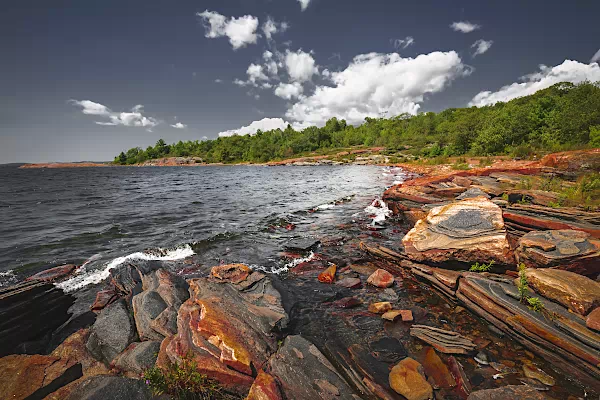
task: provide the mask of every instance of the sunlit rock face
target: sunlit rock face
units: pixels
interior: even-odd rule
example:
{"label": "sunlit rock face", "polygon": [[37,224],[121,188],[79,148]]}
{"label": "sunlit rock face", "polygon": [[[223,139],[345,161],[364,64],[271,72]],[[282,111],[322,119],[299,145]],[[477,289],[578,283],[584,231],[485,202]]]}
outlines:
{"label": "sunlit rock face", "polygon": [[412,260],[437,264],[448,262],[454,262],[470,264],[477,262],[488,262],[493,261],[497,264],[511,264],[514,259],[510,249],[500,207],[484,197],[480,196],[433,208],[425,218],[418,221],[415,225],[402,240],[406,253]]}

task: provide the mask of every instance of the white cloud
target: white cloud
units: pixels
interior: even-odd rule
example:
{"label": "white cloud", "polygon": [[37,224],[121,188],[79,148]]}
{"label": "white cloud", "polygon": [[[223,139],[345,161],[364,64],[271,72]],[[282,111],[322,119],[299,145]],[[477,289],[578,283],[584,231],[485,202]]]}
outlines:
{"label": "white cloud", "polygon": [[175,123],[177,124],[169,125],[172,127],[178,129],[186,129],[187,127],[187,125],[180,122]]}
{"label": "white cloud", "polygon": [[548,67],[544,65],[540,65],[540,71],[525,76],[520,79],[524,82],[518,83],[517,82],[504,86],[499,90],[495,92],[487,91],[480,92],[469,102],[469,106],[481,106],[503,102],[519,97],[530,95],[538,91],[549,87],[557,83],[566,82],[579,83],[588,80],[593,82],[600,81],[600,67],[597,63],[585,64],[570,60],[565,60],[562,64],[552,67]]}
{"label": "white cloud", "polygon": [[234,84],[242,87],[248,85],[249,83],[250,82],[243,81],[239,79],[235,78],[233,82]]}
{"label": "white cloud", "polygon": [[469,33],[473,31],[481,28],[481,26],[480,25],[471,23],[467,21],[461,21],[459,22],[453,22],[450,26],[453,30],[458,31],[464,33]]}
{"label": "white cloud", "polygon": [[304,82],[310,80],[314,74],[319,74],[318,66],[315,65],[315,61],[311,54],[299,50],[296,52],[292,52],[288,50],[285,56],[285,65],[288,73],[292,81]]}
{"label": "white cloud", "polygon": [[265,131],[276,129],[285,129],[289,123],[280,118],[264,118],[264,119],[257,121],[252,122],[250,125],[242,127],[238,129],[225,131],[218,133],[219,137],[225,137],[237,135],[254,135],[258,129]]}
{"label": "white cloud", "polygon": [[279,97],[284,99],[289,100],[300,97],[303,92],[303,88],[301,84],[297,82],[289,84],[284,83],[280,83],[275,89],[274,94]]}
{"label": "white cloud", "polygon": [[228,37],[230,43],[235,50],[257,42],[257,38],[258,18],[250,15],[246,15],[238,18],[233,17],[228,18],[216,12],[207,10],[201,13],[195,14],[202,18],[206,31],[205,36],[208,38]]}
{"label": "white cloud", "polygon": [[414,44],[414,38],[410,36],[408,36],[404,39],[392,39],[390,40],[392,43],[395,49],[399,50],[400,49],[404,49],[413,44]]}
{"label": "white cloud", "polygon": [[311,0],[296,0],[300,3],[301,7],[301,10],[304,11],[306,10]]}
{"label": "white cloud", "polygon": [[267,81],[269,78],[265,75],[263,71],[263,67],[260,65],[254,64],[252,63],[247,69],[248,81],[252,83],[252,84],[256,84],[257,81],[262,80]]}
{"label": "white cloud", "polygon": [[221,83],[224,82],[220,79],[215,79],[214,82],[217,83]]}
{"label": "white cloud", "polygon": [[267,20],[262,26],[262,30],[267,40],[271,40],[273,35],[279,32],[285,32],[289,28],[289,24],[286,22],[279,23],[274,20],[269,16]]}
{"label": "white cloud", "polygon": [[600,48],[594,55],[591,59],[590,62],[591,63],[596,62],[600,62]]}
{"label": "white cloud", "polygon": [[104,126],[117,126],[119,125],[131,127],[140,127],[151,128],[159,124],[160,121],[151,117],[147,117],[143,115],[143,105],[137,105],[132,108],[130,112],[113,112],[107,107],[101,104],[93,102],[89,100],[84,100],[80,101],[76,100],[70,100],[71,104],[82,107],[82,111],[84,114],[102,116],[108,118],[108,121],[95,121],[96,124]]}
{"label": "white cloud", "polygon": [[330,73],[330,79],[335,86],[318,86],[312,95],[303,97],[286,112],[286,117],[303,125],[315,125],[322,126],[329,118],[336,117],[346,119],[349,123],[356,124],[363,122],[365,117],[377,117],[383,114],[390,116],[406,112],[416,114],[425,95],[442,91],[448,84],[458,77],[468,75],[472,70],[463,64],[461,59],[455,51],[422,54],[414,58],[404,58],[396,53],[387,54],[373,53],[356,56],[344,71]]}
{"label": "white cloud", "polygon": [[488,51],[491,47],[493,43],[492,39],[488,41],[481,39],[480,39],[473,43],[471,47],[476,49],[475,50],[473,54],[473,57],[483,54]]}
{"label": "white cloud", "polygon": [[265,67],[267,71],[270,75],[275,76],[278,74],[278,65],[276,61],[274,60],[272,52],[267,50],[263,54],[263,58],[265,61]]}

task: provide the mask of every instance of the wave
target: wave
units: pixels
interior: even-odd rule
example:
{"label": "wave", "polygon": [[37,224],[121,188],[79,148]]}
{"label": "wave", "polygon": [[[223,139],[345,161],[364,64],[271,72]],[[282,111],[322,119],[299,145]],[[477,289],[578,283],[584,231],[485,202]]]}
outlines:
{"label": "wave", "polygon": [[6,271],[0,272],[0,287],[7,286],[17,283],[17,278],[13,270],[8,270]]}
{"label": "wave", "polygon": [[384,222],[386,218],[392,215],[392,211],[388,207],[383,200],[379,199],[375,199],[369,206],[364,209],[365,212],[372,216],[372,225]]}
{"label": "wave", "polygon": [[262,272],[274,274],[280,274],[286,272],[288,272],[290,268],[293,268],[297,266],[302,263],[311,261],[315,258],[315,254],[311,251],[306,257],[298,258],[294,259],[280,267],[266,267],[258,265],[249,265],[254,270],[258,270]]}
{"label": "wave", "polygon": [[57,287],[68,293],[72,292],[92,284],[97,284],[108,278],[111,270],[129,261],[140,260],[144,260],[149,261],[153,260],[160,261],[170,261],[183,259],[195,254],[190,245],[189,244],[172,249],[157,249],[141,252],[137,252],[124,256],[116,258],[104,265],[104,268],[92,270],[88,270],[86,267],[89,262],[85,264],[77,270],[76,275],[65,281],[56,284]]}

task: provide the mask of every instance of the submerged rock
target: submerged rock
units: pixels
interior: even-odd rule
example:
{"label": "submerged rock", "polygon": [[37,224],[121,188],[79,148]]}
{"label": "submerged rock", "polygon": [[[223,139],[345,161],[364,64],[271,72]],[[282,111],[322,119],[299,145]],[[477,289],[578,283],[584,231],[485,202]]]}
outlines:
{"label": "submerged rock", "polygon": [[433,398],[433,390],[431,386],[424,377],[423,367],[418,362],[411,358],[405,358],[392,368],[391,372],[389,374],[389,383],[393,390],[400,394],[409,400],[425,400]]}
{"label": "submerged rock", "polygon": [[550,386],[555,386],[555,379],[534,365],[532,364],[524,364],[523,369],[524,375],[528,378],[537,380],[545,385]]}
{"label": "submerged rock", "polygon": [[446,388],[448,389],[456,386],[456,383],[445,363],[440,358],[432,347],[426,346],[419,354],[418,359],[422,365],[427,376],[432,383],[435,389],[442,388]]}
{"label": "submerged rock", "polygon": [[341,286],[347,288],[358,288],[361,286],[361,282],[360,278],[355,278],[347,277],[342,279],[335,282],[336,285]]}
{"label": "submerged rock", "polygon": [[367,283],[374,286],[381,288],[388,288],[392,286],[394,282],[394,276],[387,271],[382,269],[378,269],[368,278]]}
{"label": "submerged rock", "polygon": [[501,265],[511,264],[513,258],[507,238],[500,207],[483,197],[476,197],[433,208],[424,220],[419,220],[402,240],[408,257],[419,262],[442,263],[451,261],[470,264],[476,261],[485,262],[493,261]]}
{"label": "submerged rock", "polygon": [[29,281],[34,280],[50,282],[64,277],[70,275],[78,266],[71,264],[60,266],[42,271],[34,275],[27,278],[26,280]]}
{"label": "submerged rock", "polygon": [[494,389],[489,389],[476,391],[469,395],[468,400],[523,400],[550,400],[550,398],[533,387],[526,385],[509,385]]}
{"label": "submerged rock", "polygon": [[318,280],[323,283],[327,283],[330,284],[334,282],[336,273],[337,267],[335,264],[331,264],[325,271],[321,272],[318,276]]}

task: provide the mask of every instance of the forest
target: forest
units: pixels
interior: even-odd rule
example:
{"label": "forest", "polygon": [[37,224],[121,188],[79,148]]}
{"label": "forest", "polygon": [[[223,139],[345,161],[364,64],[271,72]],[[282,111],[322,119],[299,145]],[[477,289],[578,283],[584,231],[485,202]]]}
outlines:
{"label": "forest", "polygon": [[527,157],[531,155],[578,148],[600,147],[600,82],[586,82],[575,84],[563,82],[539,91],[531,95],[483,107],[451,108],[438,113],[428,112],[415,115],[403,114],[388,118],[368,118],[359,126],[351,126],[342,119],[332,118],[321,128],[312,126],[297,132],[289,124],[285,130],[258,131],[253,135],[222,137],[212,140],[181,141],[168,145],[162,138],[155,144],[144,149],[137,147],[120,153],[114,160],[114,164],[129,165],[164,157],[198,157],[207,163],[259,163],[297,157],[314,152],[323,153],[331,150],[361,146],[372,146],[383,147],[391,151],[403,151],[418,157],[511,155],[517,157]]}

